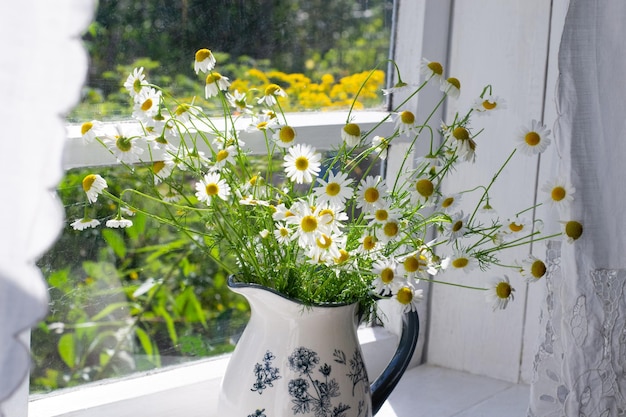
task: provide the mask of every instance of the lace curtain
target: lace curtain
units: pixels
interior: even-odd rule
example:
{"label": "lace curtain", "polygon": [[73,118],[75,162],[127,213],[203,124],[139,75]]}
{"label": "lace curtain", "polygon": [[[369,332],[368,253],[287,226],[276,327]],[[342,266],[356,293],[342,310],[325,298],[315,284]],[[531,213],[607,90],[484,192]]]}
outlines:
{"label": "lace curtain", "polygon": [[574,204],[566,218],[579,220],[584,226],[584,234],[575,244],[552,242],[548,248],[547,297],[543,306],[541,317],[542,334],[534,365],[529,417],[613,417],[626,415],[626,187],[626,139],[626,57],[624,43],[626,36],[626,2],[619,0],[571,0],[565,22],[558,59],[559,77],[557,96],[558,117],[555,135],[560,156],[562,174],[569,178],[576,189]]}
{"label": "lace curtain", "polygon": [[26,417],[28,388],[26,383],[30,361],[28,347],[28,329],[44,316],[47,310],[47,289],[35,261],[54,242],[61,226],[63,217],[61,204],[54,201],[52,191],[62,176],[61,156],[65,135],[63,115],[77,102],[87,67],[87,57],[79,37],[91,20],[95,5],[94,1],[76,0],[22,0],[0,2],[0,113],[3,118],[0,134],[2,146],[0,154],[0,188],[2,201],[0,212],[0,417]]}

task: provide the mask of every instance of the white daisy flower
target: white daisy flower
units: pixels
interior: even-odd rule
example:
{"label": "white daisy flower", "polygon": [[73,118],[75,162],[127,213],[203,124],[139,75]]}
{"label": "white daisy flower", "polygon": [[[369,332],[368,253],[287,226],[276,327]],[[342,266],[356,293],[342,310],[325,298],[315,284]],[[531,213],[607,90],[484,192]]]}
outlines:
{"label": "white daisy flower", "polygon": [[312,210],[308,203],[300,201],[295,203],[292,211],[295,215],[284,217],[286,224],[295,225],[296,229],[292,235],[292,239],[298,239],[298,244],[305,249],[312,245],[316,244],[316,239],[323,234],[327,235],[331,233],[326,224],[329,221],[323,216],[319,217],[319,208]]}
{"label": "white daisy flower", "polygon": [[575,189],[570,182],[563,178],[559,177],[560,178],[555,178],[548,181],[542,186],[541,190],[547,193],[548,195],[545,201],[553,207],[555,207],[561,210],[567,207],[574,199],[573,194],[575,193]]}
{"label": "white daisy flower", "polygon": [[401,225],[400,221],[396,218],[392,217],[393,218],[389,218],[378,227],[375,228],[375,234],[378,239],[383,243],[387,243],[391,241],[396,241],[400,238],[401,234]]}
{"label": "white daisy flower", "polygon": [[359,246],[357,252],[361,254],[366,256],[373,257],[377,252],[380,248],[381,245],[376,236],[368,233],[364,233],[359,240]]}
{"label": "white daisy flower", "polygon": [[127,78],[123,86],[129,92],[130,96],[134,98],[137,95],[141,92],[143,88],[148,87],[143,84],[145,80],[145,76],[143,72],[143,67],[135,68],[131,74]]}
{"label": "white daisy flower", "polygon": [[100,225],[100,221],[86,217],[84,218],[78,219],[71,223],[70,226],[75,230],[81,231],[90,228],[94,228]]}
{"label": "white daisy flower", "polygon": [[469,162],[475,162],[475,157],[476,143],[471,136],[469,132],[466,128],[462,126],[458,126],[452,130],[451,134],[455,141],[456,149],[457,153],[462,160]]}
{"label": "white daisy flower", "polygon": [[384,296],[393,293],[398,288],[400,279],[396,272],[397,262],[392,258],[378,260],[372,264],[372,273],[377,276],[372,283],[373,286],[376,293]]}
{"label": "white daisy flower", "polygon": [[416,127],[416,119],[414,113],[410,111],[406,110],[399,113],[396,118],[395,123],[395,128],[398,129],[398,134],[401,135],[406,134],[406,136],[410,136]]}
{"label": "white daisy flower", "polygon": [[121,126],[122,125],[116,125],[116,134],[112,135],[108,134],[103,138],[103,142],[114,155],[119,162],[132,164],[140,161],[140,155],[142,155],[144,151],[139,143],[142,138],[138,136],[132,137],[125,135]]}
{"label": "white daisy flower", "polygon": [[97,197],[101,194],[104,189],[108,187],[106,180],[98,174],[89,174],[83,178],[82,183],[82,187],[87,196],[89,202],[94,204],[97,200]]}
{"label": "white daisy flower", "polygon": [[521,275],[527,278],[527,282],[534,282],[542,278],[546,274],[547,270],[546,264],[541,260],[531,254],[526,258],[522,261],[522,265],[520,269]]}
{"label": "white daisy flower", "polygon": [[295,216],[295,213],[288,208],[286,207],[284,203],[281,203],[274,207],[274,212],[272,215],[273,220],[276,221],[281,221],[286,219],[289,217]]}
{"label": "white daisy flower", "polygon": [[368,221],[368,227],[375,227],[383,224],[391,219],[396,219],[400,216],[399,210],[395,209],[391,209],[385,200],[382,205],[369,213],[365,214],[364,219]]}
{"label": "white daisy flower", "polygon": [[371,212],[385,205],[384,201],[388,193],[385,181],[381,176],[368,176],[361,181],[357,193],[357,208],[362,209],[367,212]]}
{"label": "white daisy flower", "polygon": [[174,162],[171,160],[163,160],[161,161],[155,161],[152,166],[152,171],[154,175],[154,184],[156,185],[162,182],[162,181],[170,176],[175,166]]}
{"label": "white daisy flower", "polygon": [[237,154],[237,149],[234,145],[230,145],[218,151],[215,156],[215,165],[217,168],[221,168],[228,164],[235,164],[235,157]]}
{"label": "white daisy flower", "polygon": [[351,148],[355,147],[360,143],[361,139],[361,133],[360,126],[355,123],[348,123],[342,128],[341,135],[342,139],[345,143],[347,147]]}
{"label": "white daisy flower", "polygon": [[276,97],[287,97],[286,93],[281,87],[276,84],[270,84],[265,88],[264,96],[258,99],[258,104],[262,104],[264,103],[268,106],[272,106],[278,103]]}
{"label": "white daisy flower", "polygon": [[506,108],[506,104],[505,100],[497,96],[488,95],[486,96],[477,98],[473,104],[472,109],[480,115],[485,115],[494,111]]}
{"label": "white daisy flower", "polygon": [[466,234],[468,230],[469,214],[464,215],[463,210],[451,216],[451,223],[450,223],[447,231],[448,233],[448,239],[450,243],[451,243],[462,237]]}
{"label": "white daisy flower", "polygon": [[84,143],[89,143],[93,141],[97,137],[101,135],[102,123],[93,119],[92,121],[83,123],[81,126],[81,135]]}
{"label": "white daisy flower", "polygon": [[418,279],[423,276],[428,272],[429,268],[430,259],[428,255],[428,251],[424,249],[418,249],[404,256],[399,259],[398,273],[403,276],[408,280],[414,279]]}
{"label": "white daisy flower", "polygon": [[296,138],[296,132],[294,128],[290,126],[282,126],[274,133],[273,138],[276,145],[283,148],[287,148],[293,145]]}
{"label": "white daisy flower", "polygon": [[417,204],[421,204],[427,206],[433,204],[435,200],[435,186],[433,182],[428,178],[417,178],[414,183],[411,192],[411,199],[412,203]]}
{"label": "white daisy flower", "polygon": [[237,89],[232,93],[226,93],[226,98],[230,106],[234,108],[236,111],[247,114],[252,114],[252,109],[253,107],[246,102],[247,98],[246,93],[240,93]]}
{"label": "white daisy flower", "polygon": [[268,114],[259,114],[256,118],[252,119],[251,123],[246,130],[246,131],[250,132],[259,131],[263,132],[271,129],[277,125],[277,119]]}
{"label": "white daisy flower", "polygon": [[280,244],[287,245],[291,240],[291,233],[290,229],[286,227],[286,225],[282,222],[277,222],[275,226],[274,233],[274,235],[276,239]]}
{"label": "white daisy flower", "polygon": [[175,119],[184,122],[189,122],[191,117],[196,118],[201,117],[202,113],[202,108],[198,106],[193,105],[186,103],[179,103],[174,110],[174,115]]}
{"label": "white daisy flower", "polygon": [[145,123],[150,121],[158,113],[161,96],[161,92],[153,88],[149,87],[150,88],[144,88],[140,93],[135,96],[134,108],[132,114],[132,116]]}
{"label": "white daisy flower", "polygon": [[563,226],[564,236],[568,243],[573,243],[581,237],[583,233],[583,227],[582,223],[576,220],[571,220],[567,221],[560,221]]}
{"label": "white daisy flower", "polygon": [[322,204],[327,203],[340,206],[344,205],[345,201],[351,198],[354,192],[354,191],[351,187],[353,180],[349,178],[347,173],[339,171],[336,175],[333,171],[328,171],[328,179],[326,180],[318,177],[317,182],[321,186],[315,187],[314,191],[318,204]]}
{"label": "white daisy flower", "polygon": [[429,61],[429,60],[423,57],[420,66],[420,73],[425,76],[425,80],[427,81],[433,78],[437,81],[441,81],[443,74],[443,66],[438,62]]}
{"label": "white daisy flower", "polygon": [[532,156],[544,152],[552,140],[548,137],[551,132],[547,127],[537,120],[532,120],[530,124],[521,128],[520,133],[516,140],[518,143],[518,149],[527,155]]}
{"label": "white daisy flower", "polygon": [[315,148],[304,144],[297,144],[288,149],[288,153],[284,157],[284,161],[283,166],[285,170],[287,177],[298,184],[307,183],[311,183],[313,180],[313,175],[317,175],[320,170],[320,165],[321,155],[315,152]]}
{"label": "white daisy flower", "polygon": [[439,201],[439,206],[441,210],[448,213],[452,212],[459,207],[462,200],[462,194],[458,193],[453,193],[455,194],[450,194],[442,196]]}
{"label": "white daisy flower", "polygon": [[216,61],[214,56],[209,49],[204,48],[197,51],[195,55],[194,70],[196,74],[201,71],[205,73],[211,71],[215,67]]}
{"label": "white daisy flower", "polygon": [[514,301],[514,293],[515,289],[511,286],[508,276],[504,275],[503,278],[492,278],[486,295],[486,301],[492,305],[494,311],[498,309],[505,309],[510,301]]}
{"label": "white daisy flower", "polygon": [[532,224],[527,218],[521,217],[517,217],[512,218],[508,218],[506,222],[503,225],[503,231],[505,240],[510,240],[519,238],[530,234],[532,230]]}
{"label": "white daisy flower", "polygon": [[395,93],[407,92],[411,92],[411,90],[416,89],[418,86],[414,84],[409,84],[402,81],[398,81],[393,87],[386,89],[382,89],[383,95],[389,95]]}
{"label": "white daisy flower", "polygon": [[315,240],[315,242],[308,247],[307,256],[312,259],[314,259],[321,263],[328,264],[334,264],[334,260],[340,257],[340,247],[344,247],[345,243],[344,239],[340,236],[333,234],[329,234],[321,233]]}
{"label": "white daisy flower", "polygon": [[379,136],[375,136],[372,140],[372,147],[374,151],[378,153],[380,159],[384,160],[386,159],[388,154],[389,142],[385,137]]}
{"label": "white daisy flower", "polygon": [[111,219],[106,222],[106,227],[111,228],[128,228],[132,226],[133,222],[130,220],[123,217],[119,214],[113,219]]}
{"label": "white daisy flower", "polygon": [[318,216],[320,217],[320,221],[324,226],[329,228],[332,233],[339,234],[341,230],[344,225],[349,219],[348,215],[343,210],[343,206],[326,203],[322,204],[318,203]]}
{"label": "white daisy flower", "polygon": [[204,202],[208,205],[210,205],[213,198],[218,197],[223,200],[227,200],[230,195],[230,187],[218,172],[212,172],[207,174],[206,174],[202,180],[196,183],[196,192],[195,194],[199,201]]}
{"label": "white daisy flower", "polygon": [[230,85],[230,82],[228,78],[216,72],[212,72],[207,75],[206,79],[205,92],[205,96],[207,99],[211,97],[217,96],[220,90],[223,91],[227,90]]}
{"label": "white daisy flower", "polygon": [[442,78],[440,89],[443,92],[449,97],[457,99],[460,95],[460,89],[461,87],[460,82],[457,78],[451,77],[444,80]]}
{"label": "white daisy flower", "polygon": [[461,270],[468,273],[474,269],[478,266],[478,260],[467,253],[465,250],[455,249],[450,261],[449,265],[452,269],[457,270]]}
{"label": "white daisy flower", "polygon": [[412,284],[406,284],[399,288],[394,298],[400,305],[404,314],[411,311],[416,311],[419,303],[423,298],[423,289],[415,289]]}

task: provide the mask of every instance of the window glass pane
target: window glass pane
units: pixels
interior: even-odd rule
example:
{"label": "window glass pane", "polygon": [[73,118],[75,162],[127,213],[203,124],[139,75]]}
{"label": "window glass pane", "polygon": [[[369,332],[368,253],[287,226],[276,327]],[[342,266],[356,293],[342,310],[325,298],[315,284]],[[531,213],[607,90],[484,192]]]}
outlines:
{"label": "window glass pane", "polygon": [[[127,119],[133,110],[122,84],[134,67],[143,66],[151,82],[168,88],[170,92],[210,111],[210,103],[204,100],[204,79],[193,71],[194,51],[205,46],[212,49],[223,72],[241,92],[258,93],[271,81],[285,87],[289,98],[283,103],[286,111],[347,108],[366,77],[371,77],[369,90],[361,92],[363,106],[380,106],[383,100],[379,90],[384,86],[384,72],[370,74],[376,65],[385,70],[390,34],[392,0],[315,0],[223,2],[180,1],[100,0],[97,18],[85,36],[92,63],[82,103],[69,116],[69,121],[81,123],[87,120]],[[85,196],[81,184],[84,176],[95,171],[86,168],[69,171],[59,187],[59,195],[66,207],[67,226],[56,245],[39,262],[51,290],[50,314],[32,333],[33,365],[31,375],[31,392],[43,392],[231,351],[249,315],[245,301],[227,290],[225,269],[205,256],[211,245],[201,234],[176,232],[139,212],[132,214],[133,228],[123,229],[99,227],[78,232],[69,224],[85,215]],[[147,166],[97,168],[100,175],[117,179],[108,188],[115,195],[151,173]],[[87,215],[104,223],[118,207],[113,200],[109,205],[87,205]],[[191,214],[160,204],[160,215],[187,219],[191,229],[202,230]],[[268,161],[259,156],[257,169],[262,172]],[[130,192],[126,198],[140,198]],[[362,161],[365,170],[370,161]],[[377,166],[366,172],[376,172]]]}

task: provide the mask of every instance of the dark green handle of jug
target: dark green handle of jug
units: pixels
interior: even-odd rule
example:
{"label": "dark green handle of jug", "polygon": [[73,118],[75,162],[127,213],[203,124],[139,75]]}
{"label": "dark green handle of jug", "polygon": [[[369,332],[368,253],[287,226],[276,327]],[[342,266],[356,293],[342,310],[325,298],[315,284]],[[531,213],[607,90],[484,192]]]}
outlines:
{"label": "dark green handle of jug", "polygon": [[372,402],[372,414],[375,415],[389,396],[398,383],[408,366],[414,352],[417,343],[419,330],[419,317],[417,311],[413,311],[403,315],[402,331],[397,350],[386,368],[376,380],[371,384]]}

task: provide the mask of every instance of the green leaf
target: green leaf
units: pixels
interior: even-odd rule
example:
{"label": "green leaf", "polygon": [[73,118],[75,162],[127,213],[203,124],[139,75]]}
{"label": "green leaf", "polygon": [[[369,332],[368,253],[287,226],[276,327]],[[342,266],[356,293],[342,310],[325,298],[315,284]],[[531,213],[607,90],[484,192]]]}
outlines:
{"label": "green leaf", "polygon": [[118,232],[108,229],[102,229],[102,235],[105,240],[109,246],[119,258],[125,258],[127,250],[123,237]]}
{"label": "green leaf", "polygon": [[178,344],[178,338],[174,323],[174,321],[169,313],[161,306],[155,307],[155,312],[165,321],[169,336],[173,344]]}
{"label": "green leaf", "polygon": [[153,345],[151,340],[149,336],[144,330],[139,327],[135,327],[135,333],[145,353],[149,356],[153,356],[154,354]]}
{"label": "green leaf", "polygon": [[116,310],[121,309],[125,309],[130,307],[130,303],[126,302],[117,302],[108,305],[103,309],[91,318],[91,320],[96,321],[98,321],[113,313]]}
{"label": "green leaf", "polygon": [[57,348],[60,356],[63,361],[69,368],[73,368],[76,364],[76,341],[74,333],[63,334],[59,340]]}
{"label": "green leaf", "polygon": [[140,237],[144,235],[146,228],[146,216],[141,213],[136,213],[132,220],[133,226],[125,230],[127,234],[131,239],[136,240]]}

